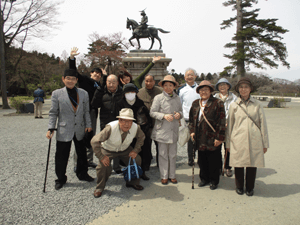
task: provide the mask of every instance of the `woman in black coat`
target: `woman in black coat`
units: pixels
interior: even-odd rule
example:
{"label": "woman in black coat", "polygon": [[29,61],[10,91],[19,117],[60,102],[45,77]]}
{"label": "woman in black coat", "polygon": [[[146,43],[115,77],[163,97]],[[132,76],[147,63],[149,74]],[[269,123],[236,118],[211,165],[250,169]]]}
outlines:
{"label": "woman in black coat", "polygon": [[[149,114],[149,111],[142,100],[137,97],[138,90],[136,86],[132,83],[124,84],[123,93],[123,98],[117,102],[115,110],[116,110],[115,114],[118,115],[122,108],[129,108],[133,110],[134,114],[135,121],[141,128],[145,135],[144,145],[143,145],[139,154],[142,158],[142,162],[141,167],[143,171],[143,175],[140,177],[144,180],[149,180],[149,179],[144,172],[149,170],[152,158],[151,148],[150,129],[152,126],[152,120]],[[134,146],[135,142],[134,140],[132,144]]]}

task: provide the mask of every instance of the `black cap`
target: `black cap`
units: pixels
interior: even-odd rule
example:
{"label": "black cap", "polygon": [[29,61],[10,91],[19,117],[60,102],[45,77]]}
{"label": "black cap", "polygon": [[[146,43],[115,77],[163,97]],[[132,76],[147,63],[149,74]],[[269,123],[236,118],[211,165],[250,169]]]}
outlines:
{"label": "black cap", "polygon": [[64,76],[63,74],[64,77],[68,76],[72,76],[77,78],[77,71],[73,69],[66,69],[64,72]]}

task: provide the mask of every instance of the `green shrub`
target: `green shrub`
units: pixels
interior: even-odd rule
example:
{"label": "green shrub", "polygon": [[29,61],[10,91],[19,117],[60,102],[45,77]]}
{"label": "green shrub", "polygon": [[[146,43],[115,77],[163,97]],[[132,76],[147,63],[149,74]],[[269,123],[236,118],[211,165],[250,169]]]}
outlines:
{"label": "green shrub", "polygon": [[11,98],[10,99],[10,103],[11,107],[16,109],[18,114],[19,113],[20,113],[24,105],[24,101],[19,98],[13,98],[15,97]]}

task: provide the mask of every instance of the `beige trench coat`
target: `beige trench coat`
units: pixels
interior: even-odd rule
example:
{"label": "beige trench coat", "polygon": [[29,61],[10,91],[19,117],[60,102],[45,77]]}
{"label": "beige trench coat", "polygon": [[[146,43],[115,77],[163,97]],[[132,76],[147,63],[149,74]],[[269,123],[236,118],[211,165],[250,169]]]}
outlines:
{"label": "beige trench coat", "polygon": [[[264,159],[264,155],[263,148],[269,148],[269,143],[266,119],[265,117],[263,108],[259,102],[259,101],[250,96],[247,106],[239,97],[236,101],[231,104],[229,111],[228,120],[228,124],[226,132],[226,148],[230,148],[230,163],[229,161],[231,167],[265,167]],[[244,108],[249,115],[256,123],[260,128],[260,130],[252,121],[240,107],[240,106]]]}

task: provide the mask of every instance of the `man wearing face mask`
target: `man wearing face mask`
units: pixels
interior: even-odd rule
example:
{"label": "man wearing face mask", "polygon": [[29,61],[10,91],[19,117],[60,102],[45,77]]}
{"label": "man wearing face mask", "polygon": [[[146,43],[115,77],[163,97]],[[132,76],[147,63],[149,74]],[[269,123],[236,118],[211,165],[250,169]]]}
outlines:
{"label": "man wearing face mask", "polygon": [[[118,101],[116,105],[115,112],[117,114],[124,108],[128,108],[132,109],[136,123],[140,126],[146,137],[145,136],[144,144],[141,148],[140,154],[142,161],[141,167],[144,173],[141,177],[144,180],[149,180],[150,178],[146,176],[145,171],[149,170],[152,158],[151,149],[150,129],[152,126],[152,120],[149,114],[149,111],[142,100],[137,97],[138,89],[133,83],[129,83],[123,86],[123,98],[119,101]],[[131,147],[135,145],[135,141],[132,141]]]}
{"label": "man wearing face mask", "polygon": [[[90,73],[90,78],[89,76],[81,75],[77,70],[76,65],[76,60],[75,56],[79,54],[78,52],[78,48],[75,47],[71,49],[69,61],[69,68],[77,71],[77,73],[79,87],[83,89],[88,92],[89,97],[90,109],[90,114],[92,125],[92,127],[93,137],[96,133],[97,122],[98,112],[98,108],[94,108],[91,106],[91,102],[95,92],[98,86],[101,86],[100,81],[100,80],[102,76],[105,83],[106,79],[106,73],[103,69],[97,68],[92,69]],[[92,147],[88,148],[87,149],[87,153],[88,167],[96,168],[97,164],[93,162],[93,151]],[[75,151],[74,153],[74,172],[76,172],[77,166],[77,155]]]}

